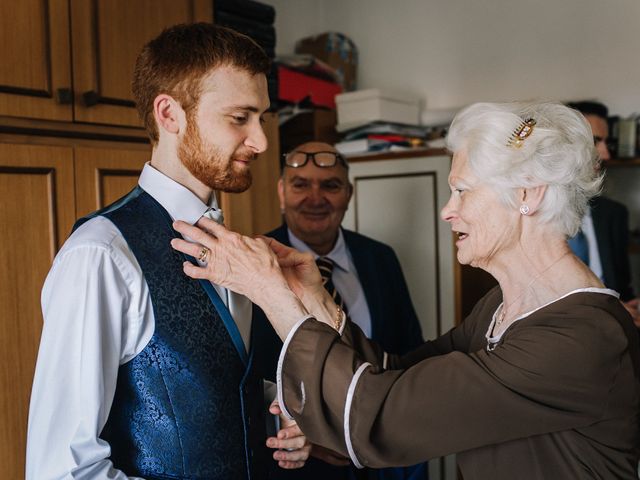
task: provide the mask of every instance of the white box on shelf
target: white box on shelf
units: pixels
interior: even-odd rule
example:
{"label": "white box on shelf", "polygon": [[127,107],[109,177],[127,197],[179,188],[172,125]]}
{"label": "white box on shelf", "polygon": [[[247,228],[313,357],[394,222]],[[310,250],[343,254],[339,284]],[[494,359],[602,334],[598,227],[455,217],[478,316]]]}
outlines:
{"label": "white box on shelf", "polygon": [[370,122],[379,121],[412,125],[418,125],[420,121],[420,99],[406,95],[384,91],[377,89],[365,89],[336,95],[337,115],[338,124],[336,128],[339,131],[344,131],[361,126]]}

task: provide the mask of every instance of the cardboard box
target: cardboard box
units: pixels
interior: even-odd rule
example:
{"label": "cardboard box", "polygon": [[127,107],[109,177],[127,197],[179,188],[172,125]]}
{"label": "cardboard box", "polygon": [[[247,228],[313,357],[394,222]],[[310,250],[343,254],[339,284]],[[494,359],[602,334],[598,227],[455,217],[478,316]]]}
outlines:
{"label": "cardboard box", "polygon": [[338,120],[337,130],[342,132],[372,122],[379,121],[412,125],[420,125],[420,100],[414,97],[383,91],[379,89],[368,89],[336,95],[336,100]]}
{"label": "cardboard box", "polygon": [[295,53],[302,54],[310,54],[327,64],[335,69],[344,91],[350,91],[355,90],[357,77],[358,51],[353,41],[344,35],[336,32],[329,32],[304,38],[295,43]]}

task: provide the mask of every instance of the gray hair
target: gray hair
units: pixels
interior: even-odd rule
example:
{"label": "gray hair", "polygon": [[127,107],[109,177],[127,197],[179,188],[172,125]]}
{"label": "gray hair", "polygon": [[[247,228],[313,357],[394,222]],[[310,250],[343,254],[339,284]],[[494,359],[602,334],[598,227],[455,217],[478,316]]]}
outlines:
{"label": "gray hair", "polygon": [[[540,219],[568,236],[573,236],[578,230],[587,208],[589,199],[600,192],[603,176],[598,170],[598,158],[589,124],[579,112],[557,103],[478,103],[465,108],[456,115],[450,127],[446,146],[454,153],[461,150],[466,152],[469,164],[475,175],[498,192],[505,206],[518,208],[517,189],[546,185],[547,189],[539,209]],[[507,145],[512,135],[527,119],[534,119],[536,124],[530,136],[524,139],[520,148]]]}

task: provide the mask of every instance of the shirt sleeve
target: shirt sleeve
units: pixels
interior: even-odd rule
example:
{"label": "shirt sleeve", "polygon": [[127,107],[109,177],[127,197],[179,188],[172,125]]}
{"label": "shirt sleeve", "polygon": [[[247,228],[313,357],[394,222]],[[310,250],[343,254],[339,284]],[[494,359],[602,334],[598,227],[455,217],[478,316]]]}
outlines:
{"label": "shirt sleeve", "polygon": [[313,320],[306,321],[293,335],[283,356],[282,385],[284,403],[310,440],[349,456],[355,465],[377,467],[414,464],[430,458],[524,437],[589,425],[598,420],[606,407],[608,394],[627,343],[601,326],[603,318],[594,318],[593,312],[577,310],[575,318],[563,318],[562,322],[520,325],[510,333],[510,338],[490,353],[483,349],[473,353],[455,351],[427,358],[405,369],[385,370],[364,360],[329,327]]}
{"label": "shirt sleeve", "polygon": [[146,296],[146,284],[134,259],[111,244],[95,243],[64,248],[57,257],[44,285],[42,299],[44,322],[31,398],[27,447],[26,478],[30,480],[69,479],[80,480],[99,479],[122,480],[128,478],[124,473],[115,469],[109,459],[111,446],[99,437],[107,420],[114,395],[119,366],[139,352],[152,334],[153,323],[144,318]]}

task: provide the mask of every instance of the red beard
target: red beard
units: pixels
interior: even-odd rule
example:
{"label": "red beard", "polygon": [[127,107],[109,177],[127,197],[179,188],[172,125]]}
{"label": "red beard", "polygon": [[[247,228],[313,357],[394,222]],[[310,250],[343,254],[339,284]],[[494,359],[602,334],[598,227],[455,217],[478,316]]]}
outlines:
{"label": "red beard", "polygon": [[250,169],[236,164],[233,159],[248,161],[254,160],[256,155],[252,153],[241,153],[237,151],[231,156],[227,158],[217,147],[205,144],[196,125],[195,118],[188,118],[186,131],[178,150],[178,157],[191,174],[202,183],[212,189],[233,193],[245,192],[251,185],[252,177]]}

